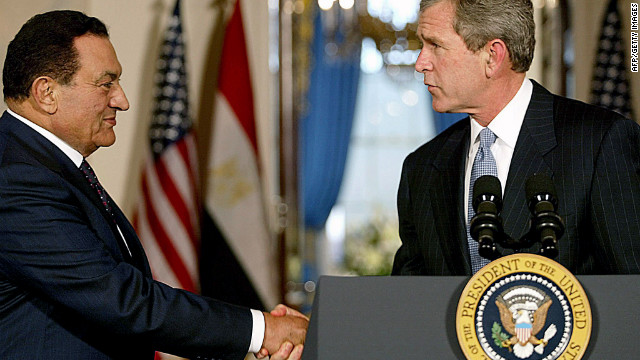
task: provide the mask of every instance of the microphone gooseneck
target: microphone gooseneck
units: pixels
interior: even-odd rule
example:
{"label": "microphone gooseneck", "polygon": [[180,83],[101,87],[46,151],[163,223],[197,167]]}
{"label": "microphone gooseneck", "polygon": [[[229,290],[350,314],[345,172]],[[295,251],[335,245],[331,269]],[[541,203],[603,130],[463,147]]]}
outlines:
{"label": "microphone gooseneck", "polygon": [[478,255],[493,261],[503,255],[495,244],[499,244],[502,248],[516,250],[530,248],[535,244],[540,243],[538,254],[550,258],[555,258],[558,254],[557,240],[563,235],[565,227],[562,219],[557,212],[558,202],[554,184],[551,178],[547,174],[537,173],[527,179],[525,189],[527,204],[531,213],[529,232],[519,240],[514,239],[505,234],[500,214],[503,204],[501,183],[497,177],[489,175],[482,176],[476,180],[473,186],[473,198],[472,205],[476,215],[471,219],[469,228],[471,237],[478,242]]}
{"label": "microphone gooseneck", "polygon": [[495,243],[499,242],[504,233],[502,225],[502,220],[499,215],[502,208],[502,189],[499,179],[490,175],[485,175],[478,178],[475,182],[473,188],[473,200],[472,205],[476,215],[471,219],[470,226],[470,233],[473,239],[478,240],[478,251],[480,255],[490,260],[498,259],[501,255],[497,249]]}
{"label": "microphone gooseneck", "polygon": [[539,254],[550,258],[554,258],[558,255],[557,240],[564,234],[564,224],[561,218],[557,213],[557,198],[555,188],[552,180],[548,175],[541,173],[536,173],[527,179],[525,187],[527,202],[532,215],[530,233],[541,245]]}

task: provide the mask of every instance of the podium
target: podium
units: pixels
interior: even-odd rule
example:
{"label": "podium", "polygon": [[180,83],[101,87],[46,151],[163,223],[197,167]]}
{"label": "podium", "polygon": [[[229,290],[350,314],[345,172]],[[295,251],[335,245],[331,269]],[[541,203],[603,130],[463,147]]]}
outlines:
{"label": "podium", "polygon": [[[456,310],[460,296],[470,277],[419,277],[415,276],[363,277],[320,277],[314,303],[302,360],[332,360],[337,359],[360,360],[465,359],[456,336]],[[628,359],[640,356],[640,349],[634,336],[640,333],[640,323],[637,319],[640,307],[640,275],[590,275],[577,277],[587,294],[592,310],[592,331],[588,347],[583,359]]]}

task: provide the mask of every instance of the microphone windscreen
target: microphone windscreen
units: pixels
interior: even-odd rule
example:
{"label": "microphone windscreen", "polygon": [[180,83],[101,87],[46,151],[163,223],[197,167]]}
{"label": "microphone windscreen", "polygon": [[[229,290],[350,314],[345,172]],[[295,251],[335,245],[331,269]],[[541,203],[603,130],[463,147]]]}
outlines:
{"label": "microphone windscreen", "polygon": [[535,197],[542,194],[546,194],[550,195],[555,199],[556,195],[555,187],[552,180],[550,176],[544,173],[536,173],[527,179],[525,186],[525,190],[527,199],[530,200]]}
{"label": "microphone windscreen", "polygon": [[502,191],[501,184],[498,178],[494,176],[489,175],[485,175],[478,178],[475,182],[473,188],[473,198],[475,199],[482,195],[490,195],[494,197],[501,203],[502,201]]}

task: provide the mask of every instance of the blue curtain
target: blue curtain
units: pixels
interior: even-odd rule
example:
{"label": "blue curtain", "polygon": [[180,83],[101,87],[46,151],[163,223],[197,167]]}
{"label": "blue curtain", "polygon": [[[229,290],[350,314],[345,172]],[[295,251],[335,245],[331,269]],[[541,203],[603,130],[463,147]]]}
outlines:
{"label": "blue curtain", "polygon": [[[330,212],[337,199],[343,176],[352,127],[360,70],[360,42],[354,43],[353,39],[347,42],[347,37],[339,27],[332,32],[329,40],[323,25],[323,11],[317,11],[314,23],[314,38],[312,48],[312,68],[308,93],[308,114],[302,119],[300,137],[301,164],[300,189],[302,194],[301,207],[304,212],[304,226],[310,230],[322,230]],[[328,54],[326,49],[333,47],[338,52]],[[328,42],[334,43],[327,47]]]}
{"label": "blue curtain", "polygon": [[456,122],[468,116],[468,114],[464,113],[441,113],[433,111],[436,133],[438,134]]}

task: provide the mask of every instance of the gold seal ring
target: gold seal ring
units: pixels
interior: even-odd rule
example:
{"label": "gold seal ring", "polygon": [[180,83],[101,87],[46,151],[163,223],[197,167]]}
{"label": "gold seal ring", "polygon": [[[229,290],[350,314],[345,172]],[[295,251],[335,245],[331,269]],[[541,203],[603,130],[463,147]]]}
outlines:
{"label": "gold seal ring", "polygon": [[517,360],[531,358],[550,360],[561,358],[581,359],[585,352],[590,338],[592,326],[592,313],[586,293],[575,276],[560,264],[548,258],[534,254],[520,253],[503,257],[493,261],[481,269],[469,280],[460,297],[456,313],[456,330],[459,344],[467,359]]}

